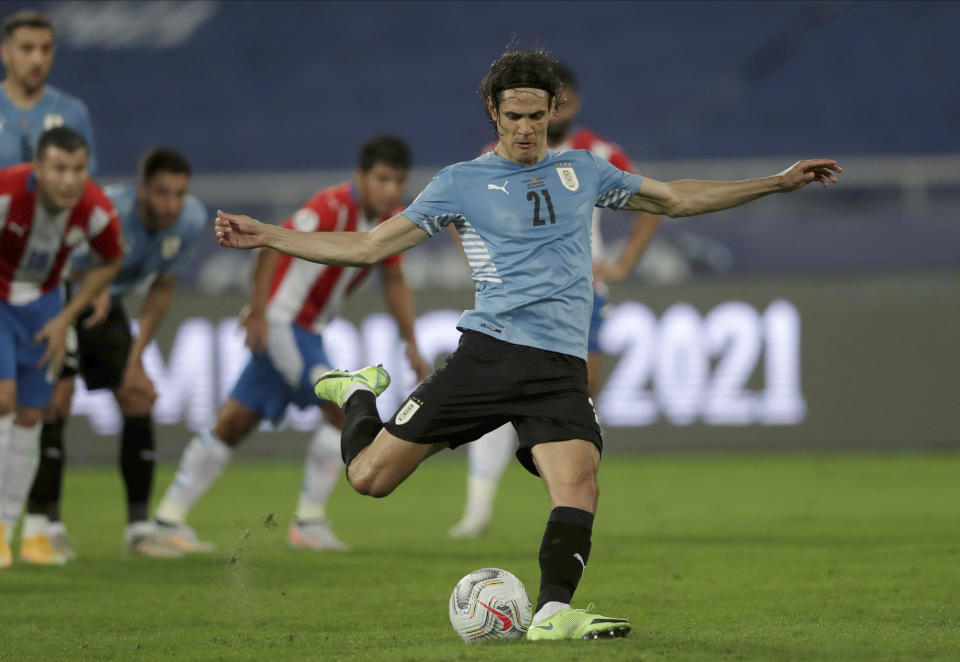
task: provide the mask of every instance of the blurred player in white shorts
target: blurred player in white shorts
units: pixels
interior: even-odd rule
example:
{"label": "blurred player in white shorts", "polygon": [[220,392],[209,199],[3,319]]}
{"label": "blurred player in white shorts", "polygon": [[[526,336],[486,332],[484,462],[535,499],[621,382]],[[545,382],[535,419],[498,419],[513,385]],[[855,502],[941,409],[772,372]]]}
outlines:
{"label": "blurred player in white shorts", "polygon": [[[656,232],[660,222],[660,216],[636,211],[633,230],[617,261],[608,261],[599,225],[601,210],[596,208],[593,215],[591,236],[594,265],[594,302],[588,338],[588,386],[591,397],[596,398],[601,359],[598,337],[607,308],[607,283],[621,281],[629,275]],[[468,471],[467,500],[461,520],[449,530],[452,538],[474,538],[484,534],[490,521],[498,483],[506,466],[517,447],[517,435],[512,425],[504,425],[468,446]],[[547,139],[549,148],[558,151],[584,149],[605,159],[623,171],[636,172],[629,156],[617,145],[602,138],[584,127],[572,127],[572,123],[582,106],[576,75],[562,63],[557,70],[566,102],[561,105],[548,125]],[[495,141],[485,147],[484,152],[494,151]]]}
{"label": "blurred player in white shorts", "polygon": [[[342,300],[369,275],[370,269],[319,265],[264,249],[257,256],[251,302],[243,323],[247,333],[246,343],[253,353],[211,430],[196,435],[185,449],[174,479],[154,514],[160,536],[167,544],[185,551],[206,551],[212,546],[200,542],[186,522],[189,511],[224,469],[237,445],[265,419],[280,422],[288,405],[320,405],[325,417],[308,446],[303,483],[295,518],[288,531],[288,540],[292,547],[319,550],[349,548],[333,534],[326,517],[325,504],[341,472],[340,433],[344,416],[340,409],[327,403],[319,404],[313,392],[313,384],[330,366],[323,346],[322,331],[339,310]],[[395,138],[383,136],[369,140],[361,149],[354,180],[319,192],[285,222],[284,227],[308,232],[367,231],[399,210],[411,161],[407,145]],[[427,377],[431,370],[418,352],[414,331],[414,302],[401,268],[400,254],[382,261],[380,269],[386,301],[407,344],[407,358],[419,381]]]}

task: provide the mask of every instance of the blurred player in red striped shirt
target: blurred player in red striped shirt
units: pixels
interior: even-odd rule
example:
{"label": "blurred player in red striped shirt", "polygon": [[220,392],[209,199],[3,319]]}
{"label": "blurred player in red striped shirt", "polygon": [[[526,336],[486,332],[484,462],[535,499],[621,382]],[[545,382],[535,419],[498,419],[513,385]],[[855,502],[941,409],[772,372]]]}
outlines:
{"label": "blurred player in red striped shirt", "polygon": [[[325,516],[325,503],[341,472],[340,435],[344,414],[337,406],[318,402],[312,388],[319,376],[330,369],[321,334],[348,295],[369,275],[370,269],[323,265],[298,259],[267,249],[258,253],[249,312],[245,315],[246,343],[253,353],[210,431],[196,435],[185,450],[173,482],[156,511],[159,537],[183,551],[206,551],[211,546],[200,542],[185,520],[190,509],[212,484],[231,458],[232,450],[265,418],[278,422],[291,402],[301,407],[319,404],[326,415],[308,447],[304,479],[295,521],[289,527],[288,538],[291,546],[318,550],[348,548],[331,531]],[[398,212],[412,158],[405,143],[395,138],[383,136],[369,140],[362,148],[354,180],[319,192],[285,222],[284,227],[306,232],[367,231]],[[401,254],[380,263],[385,298],[407,345],[407,358],[419,381],[426,378],[431,370],[419,353],[414,333],[414,302],[401,268]]]}
{"label": "blurred player in red striped shirt", "polygon": [[[660,216],[636,211],[634,226],[623,250],[615,260],[609,260],[600,231],[601,209],[594,208],[591,235],[594,269],[594,303],[588,339],[588,387],[591,397],[596,397],[602,355],[599,346],[599,334],[607,305],[608,283],[622,281],[631,273],[659,226]],[[505,425],[468,446],[468,480],[467,501],[462,519],[449,530],[453,538],[473,538],[483,534],[491,518],[493,503],[500,478],[516,446],[516,433],[512,425]],[[565,99],[548,125],[547,136],[548,147],[555,151],[583,149],[603,158],[621,170],[635,172],[633,163],[623,149],[586,128],[572,125],[582,106],[576,75],[562,64],[556,68]],[[496,140],[485,147],[484,152],[493,151],[497,144]]]}

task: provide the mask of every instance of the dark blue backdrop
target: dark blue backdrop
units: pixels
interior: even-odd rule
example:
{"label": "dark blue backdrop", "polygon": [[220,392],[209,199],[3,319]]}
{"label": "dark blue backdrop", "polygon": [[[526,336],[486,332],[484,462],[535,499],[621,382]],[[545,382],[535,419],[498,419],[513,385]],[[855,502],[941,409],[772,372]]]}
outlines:
{"label": "dark blue backdrop", "polygon": [[[340,167],[351,165],[357,143],[372,132],[395,132],[414,144],[418,166],[437,166],[472,156],[489,136],[474,89],[488,65],[515,33],[526,44],[544,43],[580,71],[586,102],[582,120],[620,142],[642,163],[645,158],[944,152],[960,152],[960,47],[960,3],[816,2],[388,2],[225,2],[207,5],[210,15],[176,48],[159,48],[150,27],[127,22],[97,19],[81,40],[71,20],[99,3],[39,3],[41,8],[53,11],[63,26],[52,82],[88,101],[92,114],[104,173],[128,172],[135,157],[147,146],[161,141],[186,148],[201,172]],[[147,11],[143,6],[124,4],[116,15]],[[163,11],[174,16],[180,5],[166,2]],[[114,46],[125,30],[130,44]],[[20,6],[4,2],[4,13]]]}

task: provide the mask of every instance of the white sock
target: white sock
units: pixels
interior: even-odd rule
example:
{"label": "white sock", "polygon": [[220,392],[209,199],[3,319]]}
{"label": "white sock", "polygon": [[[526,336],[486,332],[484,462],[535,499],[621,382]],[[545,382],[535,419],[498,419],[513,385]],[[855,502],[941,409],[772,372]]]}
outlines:
{"label": "white sock", "polygon": [[155,513],[156,518],[165,522],[177,524],[184,523],[190,510],[210,487],[223,470],[232,457],[232,449],[216,437],[211,430],[194,436],[184,451],[172,484],[168,488]]}
{"label": "white sock", "polygon": [[536,623],[551,617],[555,614],[563,609],[569,608],[570,604],[554,601],[552,601],[545,604],[534,616],[532,622]]}
{"label": "white sock", "polygon": [[[4,479],[8,457],[8,453],[14,418],[14,413],[10,413],[0,417],[0,494],[2,494]],[[0,523],[4,524],[4,531],[6,540],[8,544],[12,538],[13,532],[13,526],[9,525],[6,521],[0,518]]]}
{"label": "white sock", "polygon": [[38,535],[48,535],[49,521],[47,515],[37,514],[27,514],[24,518],[23,530],[22,533],[24,539]]}
{"label": "white sock", "polygon": [[302,487],[295,517],[299,520],[317,520],[325,518],[325,505],[337,481],[343,466],[340,448],[340,431],[324,420],[315,432],[307,449]]}
{"label": "white sock", "polygon": [[503,472],[514,452],[516,445],[516,432],[510,423],[490,432],[468,446],[468,480],[467,501],[464,516],[490,518],[498,484]]}
{"label": "white sock", "polygon": [[29,427],[14,424],[11,429],[5,455],[3,476],[0,482],[0,518],[4,525],[5,533],[11,535],[22,512],[39,463],[39,440],[42,423],[38,423]]}

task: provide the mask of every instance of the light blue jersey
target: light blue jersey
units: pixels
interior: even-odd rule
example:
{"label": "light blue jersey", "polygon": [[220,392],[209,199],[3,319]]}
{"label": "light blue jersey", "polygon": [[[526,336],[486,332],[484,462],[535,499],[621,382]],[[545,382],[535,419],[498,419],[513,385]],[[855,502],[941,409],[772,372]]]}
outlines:
{"label": "light blue jersey", "polygon": [[45,85],[43,97],[29,110],[21,109],[14,105],[0,86],[0,168],[34,160],[38,139],[45,130],[59,126],[67,126],[79,132],[86,140],[90,149],[88,169],[91,174],[95,174],[97,170],[97,163],[93,132],[88,110],[83,101],[50,85]]}
{"label": "light blue jersey", "polygon": [[[179,275],[183,273],[194,252],[200,235],[208,223],[206,208],[195,196],[188,194],[180,214],[170,227],[155,231],[148,230],[143,223],[138,209],[135,182],[105,187],[104,191],[114,204],[120,219],[125,247],[121,269],[109,287],[111,296],[123,296],[160,273]],[[87,272],[92,266],[89,251],[80,249],[72,257],[72,267]]]}
{"label": "light blue jersey", "polygon": [[511,343],[573,355],[586,359],[588,331],[593,303],[593,282],[591,248],[591,225],[593,207],[621,208],[641,186],[643,177],[619,170],[604,159],[583,150],[552,152],[534,166],[523,166],[492,153],[442,169],[412,204],[401,214],[431,235],[452,222],[459,232],[476,284],[475,309],[462,314],[457,328],[474,330]]}

